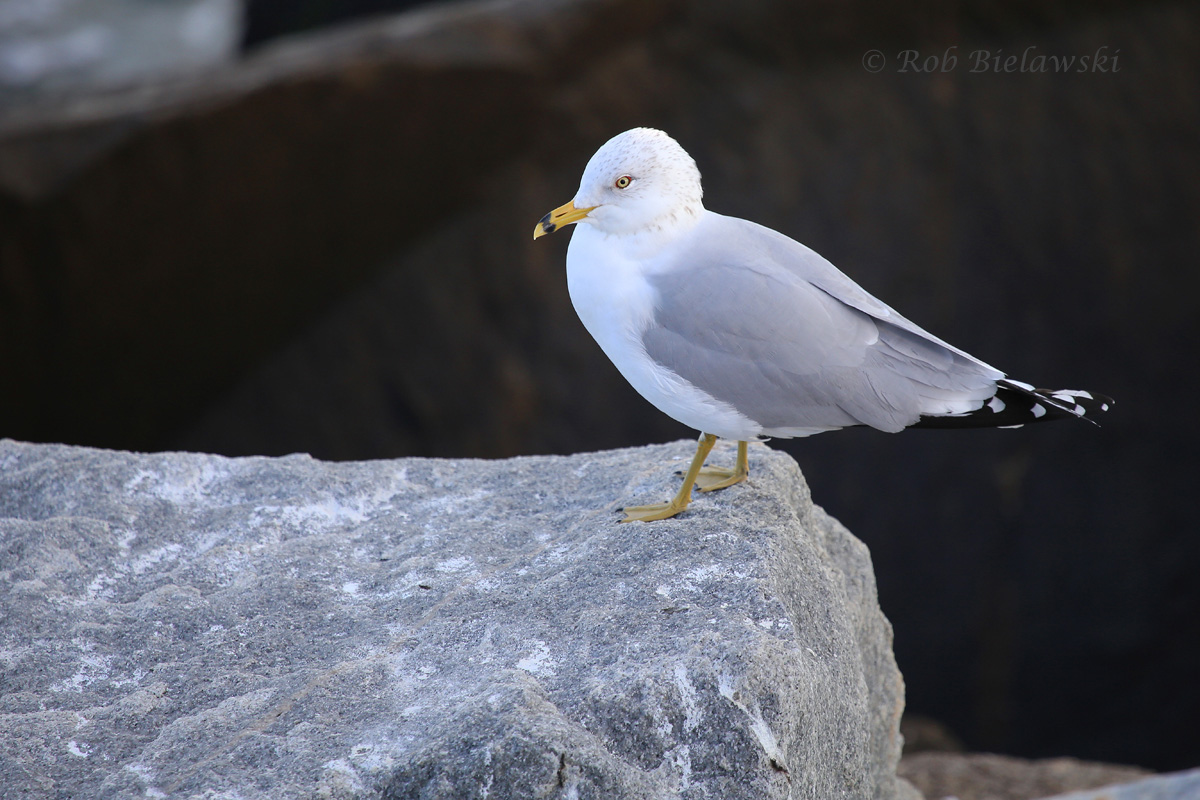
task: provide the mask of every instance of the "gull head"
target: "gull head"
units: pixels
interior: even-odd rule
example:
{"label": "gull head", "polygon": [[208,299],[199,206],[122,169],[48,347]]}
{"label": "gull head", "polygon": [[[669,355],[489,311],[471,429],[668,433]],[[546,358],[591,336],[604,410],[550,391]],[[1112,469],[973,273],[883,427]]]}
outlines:
{"label": "gull head", "polygon": [[535,226],[534,239],[575,222],[588,223],[604,233],[619,235],[669,229],[696,219],[703,208],[700,174],[693,160],[677,142],[661,131],[648,128],[635,128],[613,137],[594,154],[586,166],[578,191],[572,201],[549,213]]}

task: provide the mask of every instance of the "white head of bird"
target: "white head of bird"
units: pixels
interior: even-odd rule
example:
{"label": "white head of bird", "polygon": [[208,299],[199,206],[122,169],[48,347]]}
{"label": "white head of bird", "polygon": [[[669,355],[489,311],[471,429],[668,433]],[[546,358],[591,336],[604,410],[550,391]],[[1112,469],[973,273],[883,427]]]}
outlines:
{"label": "white head of bird", "polygon": [[535,229],[534,239],[573,222],[588,224],[605,234],[623,235],[676,228],[696,221],[703,209],[700,173],[694,161],[678,143],[662,131],[648,128],[635,128],[613,137],[596,152],[587,164],[577,193],[572,201],[546,215]]}

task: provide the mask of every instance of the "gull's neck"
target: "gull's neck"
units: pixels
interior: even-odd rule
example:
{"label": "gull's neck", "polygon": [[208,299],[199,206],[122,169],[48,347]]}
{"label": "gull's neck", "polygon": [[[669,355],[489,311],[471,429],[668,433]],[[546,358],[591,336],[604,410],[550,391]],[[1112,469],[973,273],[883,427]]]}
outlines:
{"label": "gull's neck", "polygon": [[646,226],[631,232],[609,232],[599,228],[593,228],[595,236],[604,242],[604,246],[618,251],[626,258],[642,261],[652,259],[670,244],[696,227],[708,212],[701,206],[688,206],[659,217]]}

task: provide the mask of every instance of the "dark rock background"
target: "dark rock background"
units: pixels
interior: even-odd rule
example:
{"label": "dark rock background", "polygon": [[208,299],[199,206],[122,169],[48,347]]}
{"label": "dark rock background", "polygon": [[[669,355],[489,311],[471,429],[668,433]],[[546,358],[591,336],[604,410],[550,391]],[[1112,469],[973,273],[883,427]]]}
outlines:
{"label": "dark rock background", "polygon": [[288,34],[317,29],[352,19],[394,13],[438,0],[304,0],[300,3],[293,0],[242,0],[242,46],[248,51],[264,43]]}
{"label": "dark rock background", "polygon": [[[1197,246],[1200,196],[1200,12],[1191,2],[822,4],[550,0],[504,4],[438,5],[261,46],[234,67],[103,94],[0,111],[0,436],[144,450],[183,448],[232,454],[306,452],[325,459],[561,453],[662,441],[689,434],[628,389],[575,319],[562,276],[567,235],[531,242],[534,221],[572,196],[586,158],[608,137],[635,124],[666,128],[698,159],[710,209],[753,218],[806,242],[918,323],[1017,377],[1043,386],[1103,390],[1119,400],[1101,427],[1061,424],[1010,431],[880,433],[856,430],[789,443],[820,502],[870,545],[912,710],[946,721],[969,748],[1032,757],[1065,755],[1165,769],[1195,766],[1200,748],[1200,633],[1200,541],[1187,499],[1198,476],[1200,425],[1188,406],[1200,390]],[[971,51],[1021,52],[1050,55],[1117,55],[1119,72],[972,72]],[[941,56],[953,45],[960,61],[949,72],[898,72],[899,50]],[[870,49],[889,58],[878,74],[863,69]]]}

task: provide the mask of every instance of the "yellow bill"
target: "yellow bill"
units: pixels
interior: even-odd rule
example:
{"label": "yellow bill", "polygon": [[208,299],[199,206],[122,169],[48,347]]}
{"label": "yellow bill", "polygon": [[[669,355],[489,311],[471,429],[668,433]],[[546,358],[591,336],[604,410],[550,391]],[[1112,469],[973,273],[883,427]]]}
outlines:
{"label": "yellow bill", "polygon": [[560,227],[577,222],[587,216],[595,207],[577,208],[572,202],[568,202],[544,216],[535,227],[533,236],[535,240],[544,235],[555,232]]}

